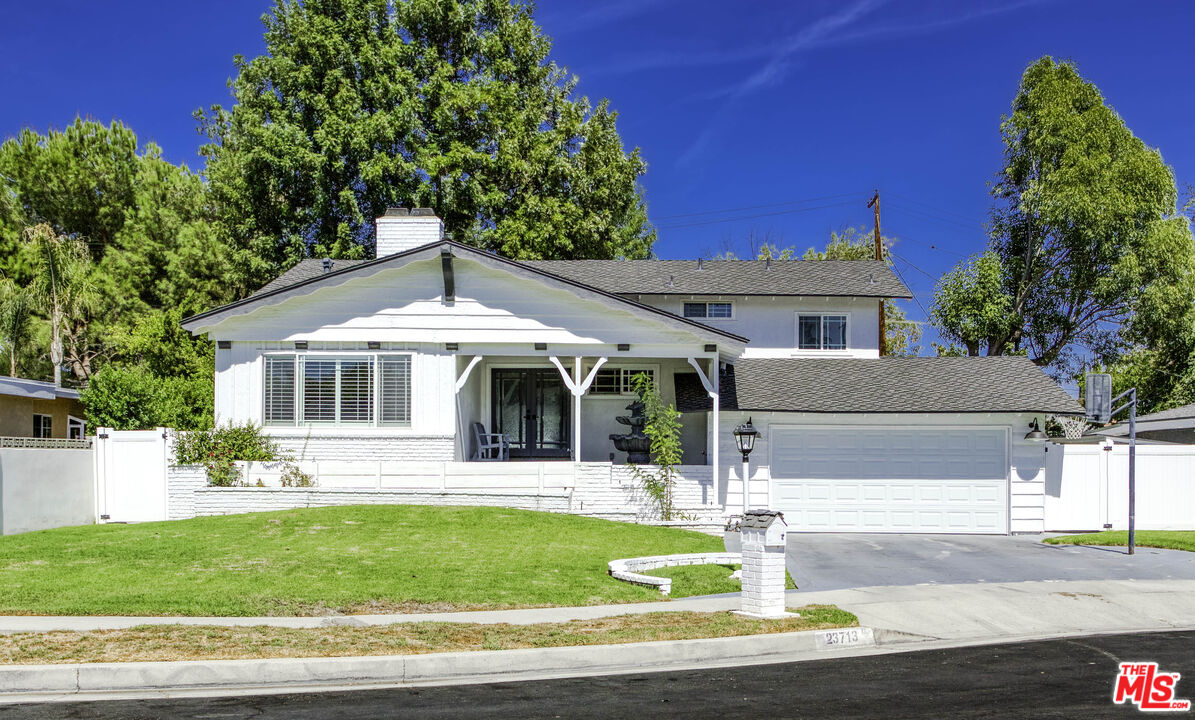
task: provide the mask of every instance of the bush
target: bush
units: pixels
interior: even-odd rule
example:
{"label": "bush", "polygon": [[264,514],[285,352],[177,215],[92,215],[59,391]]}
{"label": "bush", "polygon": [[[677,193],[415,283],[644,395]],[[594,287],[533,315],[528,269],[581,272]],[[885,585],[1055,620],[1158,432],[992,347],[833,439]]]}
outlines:
{"label": "bush", "polygon": [[110,364],[93,376],[81,395],[90,427],[109,427],[120,430],[150,429],[157,427],[169,427],[181,430],[201,430],[212,427],[214,386],[212,377],[158,377],[141,367]]}
{"label": "bush", "polygon": [[242,426],[230,425],[203,431],[175,432],[175,452],[176,462],[181,465],[202,465],[206,468],[209,485],[224,487],[240,484],[240,476],[235,461],[261,461],[290,460],[289,456],[283,456],[271,439],[261,434],[259,427],[250,422]]}

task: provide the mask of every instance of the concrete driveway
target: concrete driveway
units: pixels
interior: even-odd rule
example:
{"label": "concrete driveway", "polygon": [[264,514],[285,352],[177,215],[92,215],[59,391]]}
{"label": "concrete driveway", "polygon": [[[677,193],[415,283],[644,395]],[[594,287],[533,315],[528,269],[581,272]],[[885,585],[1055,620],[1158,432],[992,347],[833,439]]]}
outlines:
{"label": "concrete driveway", "polygon": [[1138,547],[1135,555],[1128,556],[1125,548],[1108,548],[1046,545],[1042,541],[1045,535],[997,536],[789,533],[787,548],[787,567],[799,589],[813,591],[863,587],[930,584],[995,583],[1034,581],[1195,579],[1195,553]]}

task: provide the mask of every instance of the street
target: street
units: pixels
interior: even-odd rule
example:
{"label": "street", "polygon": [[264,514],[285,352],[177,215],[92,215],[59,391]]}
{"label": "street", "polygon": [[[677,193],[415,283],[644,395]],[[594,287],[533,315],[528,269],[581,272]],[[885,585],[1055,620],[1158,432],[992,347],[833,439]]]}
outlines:
{"label": "street", "polygon": [[1135,707],[1113,705],[1111,700],[1118,661],[1157,661],[1162,671],[1182,673],[1176,697],[1195,698],[1195,631],[1076,638],[737,668],[579,678],[547,681],[279,695],[0,706],[0,720],[23,718],[252,718],[323,719],[346,718],[604,718],[608,717],[699,718],[778,717],[791,718],[865,718],[888,717],[977,718],[996,717],[1071,718],[1128,717],[1140,713]]}

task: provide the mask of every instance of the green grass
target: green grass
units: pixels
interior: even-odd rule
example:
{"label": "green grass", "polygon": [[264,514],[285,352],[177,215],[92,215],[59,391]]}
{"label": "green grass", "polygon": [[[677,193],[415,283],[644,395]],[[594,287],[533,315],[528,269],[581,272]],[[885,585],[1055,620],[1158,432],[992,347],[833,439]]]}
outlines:
{"label": "green grass", "polygon": [[125,630],[30,633],[0,635],[0,664],[74,663],[382,655],[593,645],[751,635],[856,626],[857,617],[834,606],[819,605],[796,608],[801,617],[770,620],[749,619],[729,613],[662,612],[556,623],[525,625],[418,622],[361,628],[337,627],[298,629],[262,626],[240,627],[196,626],[141,626]]}
{"label": "green grass", "polygon": [[563,605],[568,606],[659,600],[657,590],[615,580],[607,575],[608,560],[646,555],[722,551],[722,539],[689,531],[612,522],[590,518],[498,508],[401,506],[349,506],[249,514],[131,525],[97,525],[41,531],[0,538],[0,613],[84,615],[315,615],[342,612],[400,612]]}
{"label": "green grass", "polygon": [[[1195,531],[1136,531],[1135,536],[1135,544],[1139,546],[1181,550],[1195,552]],[[1051,544],[1065,544],[1103,546],[1128,546],[1128,531],[1106,531],[1102,532],[1060,536],[1046,539],[1045,542]]]}
{"label": "green grass", "polygon": [[[737,580],[731,579],[730,575],[741,567],[740,565],[726,565],[707,564],[703,565],[677,566],[646,571],[642,574],[671,578],[673,582],[670,596],[674,598],[741,592],[741,583]],[[786,589],[796,589],[796,585],[786,570]]]}

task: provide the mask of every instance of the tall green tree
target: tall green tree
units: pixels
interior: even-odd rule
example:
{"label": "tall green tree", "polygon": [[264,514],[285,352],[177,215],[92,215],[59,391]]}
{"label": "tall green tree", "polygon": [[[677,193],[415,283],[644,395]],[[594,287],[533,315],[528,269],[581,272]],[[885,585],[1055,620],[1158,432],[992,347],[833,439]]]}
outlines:
{"label": "tall green tree", "polygon": [[940,335],[949,345],[939,348],[939,354],[952,354],[949,343],[957,343],[965,349],[967,355],[975,356],[987,351],[990,338],[1007,336],[1012,321],[1011,310],[1012,302],[1004,287],[1004,274],[999,256],[990,250],[962,262],[939,280],[935,289],[935,296],[930,311],[931,320],[938,329]]}
{"label": "tall green tree", "polygon": [[52,306],[39,302],[34,312],[49,321],[53,346],[60,346],[77,379],[85,380],[93,374],[92,360],[99,357],[122,362],[115,338],[136,324],[138,318],[156,308],[178,308],[188,313],[210,307],[249,289],[235,284],[236,253],[220,242],[214,228],[215,209],[203,178],[184,167],[168,163],[154,143],[140,144],[134,132],[119,122],[108,124],[79,119],[64,129],[38,133],[28,129],[0,144],[0,272],[19,285],[30,285],[47,261],[34,250],[49,245],[21,240],[32,227],[40,238],[60,238],[85,247],[87,303],[76,305],[64,318],[54,319]]}
{"label": "tall green tree", "polygon": [[457,239],[516,258],[644,258],[654,241],[638,179],[646,169],[637,149],[625,152],[616,128],[616,116],[604,100],[595,106],[575,92],[576,80],[549,60],[550,41],[533,20],[531,4],[506,0],[278,0],[264,18],[267,53],[251,60],[236,57],[237,77],[229,83],[235,104],[196,114],[211,141],[206,147],[207,175],[222,209],[222,228],[247,252],[246,272],[263,281],[305,253],[357,257],[373,251],[373,220],[393,205],[433,207]]}
{"label": "tall green tree", "polygon": [[18,359],[31,337],[31,324],[33,308],[33,297],[27,288],[19,286],[9,278],[1,278],[0,283],[0,345],[9,357],[9,376],[18,377]]}
{"label": "tall green tree", "polygon": [[[976,327],[988,328],[988,335],[969,345],[993,355],[1025,351],[1035,362],[1065,375],[1083,361],[1110,362],[1136,344],[1154,342],[1160,335],[1154,306],[1188,307],[1195,301],[1189,279],[1195,267],[1195,248],[1187,221],[1176,212],[1177,193],[1173,173],[1156,151],[1134,136],[1092,83],[1083,79],[1073,64],[1043,57],[1025,71],[1009,115],[1001,122],[1005,161],[991,192],[998,203],[992,213],[990,248],[999,261],[1004,298],[994,307],[1007,308],[1009,323],[986,323],[983,316],[994,311],[991,304],[972,305],[974,314],[948,313],[939,317],[945,335],[966,336]],[[938,305],[958,307],[948,295]]]}
{"label": "tall green tree", "polygon": [[61,386],[63,361],[68,361],[79,377],[90,376],[90,361],[94,356],[82,331],[95,305],[95,295],[89,279],[90,261],[86,245],[80,240],[57,234],[49,225],[42,223],[26,230],[26,239],[33,262],[33,281],[30,289],[34,296],[46,309],[50,323],[50,356],[56,386]]}

